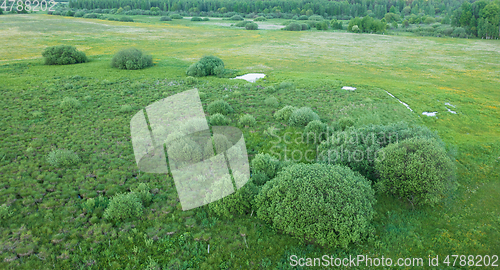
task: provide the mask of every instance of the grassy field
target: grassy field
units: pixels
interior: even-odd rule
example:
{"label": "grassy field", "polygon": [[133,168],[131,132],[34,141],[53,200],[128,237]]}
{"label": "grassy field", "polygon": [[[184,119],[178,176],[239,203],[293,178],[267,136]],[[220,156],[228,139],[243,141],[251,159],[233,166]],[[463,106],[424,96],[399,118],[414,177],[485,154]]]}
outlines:
{"label": "grassy field", "polygon": [[[220,25],[229,21],[192,22],[186,19],[159,23],[158,17],[134,16],[135,22],[129,23],[36,14],[38,15],[0,15],[0,90],[2,94],[0,161],[0,204],[11,203],[12,217],[0,222],[0,268],[47,269],[108,269],[143,268],[156,263],[176,269],[287,269],[290,254],[305,254],[310,257],[329,254],[341,257],[364,254],[374,257],[422,257],[426,263],[429,255],[500,255],[500,164],[500,45],[499,41],[362,34],[328,31],[289,32],[270,29],[251,31]],[[424,125],[437,132],[447,144],[449,151],[456,151],[460,188],[435,208],[413,208],[392,198],[377,197],[376,239],[351,246],[348,250],[302,246],[288,236],[279,234],[249,214],[233,220],[212,218],[203,208],[184,212],[180,210],[173,181],[169,176],[145,174],[137,171],[130,140],[129,122],[134,113],[157,100],[194,87],[185,83],[185,69],[204,55],[215,55],[223,59],[227,68],[238,70],[238,74],[261,72],[268,76],[250,87],[245,81],[209,77],[199,79],[196,88],[205,93],[204,106],[217,99],[226,99],[237,111],[231,117],[234,126],[240,114],[251,113],[258,121],[257,127],[243,129],[250,155],[269,150],[269,139],[262,132],[270,126],[279,127],[283,133],[291,130],[273,119],[272,114],[276,109],[265,105],[262,87],[289,81],[296,87],[274,93],[281,105],[310,106],[329,124],[346,115],[357,119],[356,125],[371,123],[383,124],[400,121]],[[158,192],[140,221],[114,226],[101,220],[99,214],[84,214],[80,206],[84,199],[126,191],[148,181]],[[44,66],[41,54],[45,47],[60,44],[73,45],[87,54],[91,62],[67,66]],[[155,66],[143,70],[131,71],[112,69],[109,64],[114,53],[126,47],[136,47],[153,55]],[[52,168],[44,157],[54,148],[72,149],[82,156],[82,165],[65,169]],[[83,105],[72,112],[59,110],[59,101],[65,97],[76,97]],[[410,106],[412,113],[384,91],[389,92]],[[456,114],[448,113],[445,102],[453,104]],[[342,85],[359,88],[353,92],[341,90]],[[421,112],[438,112],[437,117],[427,117]],[[248,248],[239,233],[245,229]],[[267,25],[279,25],[283,20],[270,20]],[[133,111],[122,110],[122,105],[132,105]],[[295,145],[300,150],[307,145]]]}

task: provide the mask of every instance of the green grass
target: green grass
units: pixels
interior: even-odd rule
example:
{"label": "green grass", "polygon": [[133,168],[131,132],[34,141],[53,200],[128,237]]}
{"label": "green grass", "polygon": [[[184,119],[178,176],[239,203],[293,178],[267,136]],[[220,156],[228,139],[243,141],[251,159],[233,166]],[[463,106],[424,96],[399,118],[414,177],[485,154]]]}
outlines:
{"label": "green grass", "polygon": [[[13,215],[0,223],[0,268],[36,269],[52,264],[59,269],[101,268],[124,269],[127,265],[142,268],[154,260],[162,266],[175,264],[175,257],[192,269],[263,269],[289,263],[287,254],[304,254],[308,256],[369,254],[373,257],[423,257],[425,263],[428,255],[469,254],[499,254],[500,240],[498,210],[500,203],[500,142],[500,91],[500,45],[499,41],[360,34],[330,31],[293,32],[274,30],[247,31],[216,24],[228,21],[191,22],[186,19],[160,23],[158,16],[132,16],[137,22],[130,23],[43,15],[1,15],[0,20],[0,38],[9,42],[0,48],[1,125],[0,132],[0,204],[9,203]],[[184,212],[180,210],[173,180],[170,176],[146,174],[137,170],[130,140],[129,122],[134,113],[157,100],[194,87],[205,93],[203,105],[224,98],[236,111],[228,117],[235,126],[240,115],[251,114],[257,119],[257,126],[243,129],[250,157],[261,151],[271,153],[272,139],[262,134],[269,126],[277,127],[280,135],[302,131],[277,122],[271,115],[285,105],[310,106],[328,125],[347,115],[357,120],[357,125],[401,121],[425,125],[438,132],[451,150],[456,149],[460,189],[436,207],[415,209],[393,198],[377,197],[376,238],[345,250],[303,246],[288,236],[277,233],[249,214],[233,220],[215,219],[206,213],[206,207]],[[100,219],[99,212],[84,215],[81,205],[85,199],[103,195],[107,197],[134,188],[141,182],[149,182],[158,192],[140,220],[114,225]],[[281,102],[278,108],[266,106],[263,88],[246,88],[246,81],[202,77],[195,86],[185,85],[187,67],[205,55],[215,55],[222,58],[227,68],[239,70],[238,74],[261,71],[268,76],[256,85],[264,87],[291,80],[297,88],[291,90],[279,90],[272,94]],[[88,54],[89,63],[66,66],[44,66],[40,54],[46,46],[71,44]],[[136,47],[153,56],[155,66],[146,69],[130,71],[110,68],[110,60],[117,51],[129,47]],[[81,159],[79,165],[61,168],[52,167],[46,160],[47,153],[56,148],[74,150]],[[71,110],[61,110],[60,103],[65,97],[76,98],[82,105]],[[409,105],[415,112],[411,112],[383,91],[388,91]],[[315,148],[304,144],[291,144],[291,148],[303,151]],[[445,101],[455,105],[456,115],[446,112]],[[246,238],[248,249],[239,233],[241,226],[247,227]],[[425,111],[438,111],[438,119],[421,115]],[[339,90],[343,86],[358,87],[354,92]],[[180,237],[187,231],[192,236]]]}

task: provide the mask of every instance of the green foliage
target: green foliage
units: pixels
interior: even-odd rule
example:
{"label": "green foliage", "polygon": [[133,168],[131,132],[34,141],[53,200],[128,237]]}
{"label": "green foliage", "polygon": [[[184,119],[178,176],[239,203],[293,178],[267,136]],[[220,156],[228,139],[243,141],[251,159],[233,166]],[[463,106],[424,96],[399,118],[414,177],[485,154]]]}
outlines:
{"label": "green foliage", "polygon": [[0,221],[6,220],[13,215],[13,212],[9,210],[10,207],[8,205],[4,204],[3,203],[0,207]]}
{"label": "green foliage", "polygon": [[207,17],[205,17],[201,20],[205,21],[209,21],[210,19]]}
{"label": "green foliage", "polygon": [[214,126],[224,126],[229,124],[230,122],[231,121],[222,114],[220,113],[216,113],[212,115],[211,115],[209,119],[210,124]]}
{"label": "green foliage", "polygon": [[224,65],[223,61],[219,58],[215,56],[205,56],[196,63],[192,64],[187,70],[186,74],[189,76],[198,77],[214,75],[220,74],[222,68],[223,71],[224,69]]}
{"label": "green foliage", "polygon": [[137,197],[141,202],[143,206],[148,206],[151,202],[153,198],[153,194],[150,193],[150,188],[149,184],[145,183],[140,183],[136,189],[132,189],[132,193],[133,191]]}
{"label": "green foliage", "polygon": [[304,141],[308,143],[314,144],[318,144],[325,140],[328,136],[328,126],[324,123],[323,123],[319,120],[314,120],[310,122],[309,122],[304,130],[303,137],[304,135]]}
{"label": "green foliage", "polygon": [[265,17],[261,16],[257,17],[253,20],[256,21],[266,21],[267,19]]}
{"label": "green foliage", "polygon": [[203,21],[202,18],[195,16],[191,18],[191,21]]}
{"label": "green foliage", "polygon": [[182,137],[171,141],[167,144],[168,154],[169,161],[171,165],[174,164],[178,167],[184,165],[194,164],[203,160],[204,149],[197,143],[187,137]]}
{"label": "green foliage", "polygon": [[287,26],[283,28],[284,30],[293,31],[299,31],[306,30],[305,28],[304,30],[303,24],[300,24],[298,23],[293,22],[287,25]]}
{"label": "green foliage", "polygon": [[322,22],[318,22],[315,24],[315,28],[318,30],[328,30],[329,26],[329,24],[325,21],[320,21]]}
{"label": "green foliage", "polygon": [[336,131],[337,130],[343,131],[349,127],[353,126],[355,124],[355,120],[353,118],[349,117],[343,117],[334,123],[334,127]]}
{"label": "green foliage", "polygon": [[179,14],[172,14],[170,17],[173,19],[183,19],[183,17]]}
{"label": "green foliage", "polygon": [[74,46],[62,45],[57,46],[47,47],[42,54],[45,59],[45,65],[66,65],[70,64],[83,63],[88,61],[88,60],[84,52],[78,51]]}
{"label": "green foliage", "polygon": [[277,229],[286,234],[291,234],[302,242],[311,241],[323,246],[339,246],[346,248],[350,243],[359,242],[366,238],[371,232],[370,226],[374,213],[373,207],[375,203],[374,194],[369,182],[365,178],[346,167],[320,164],[297,164],[285,168],[276,178],[267,182],[255,198],[255,206],[258,218],[270,223]]}
{"label": "green foliage", "polygon": [[[374,182],[378,181],[375,171],[375,160],[380,157],[382,158],[384,153],[381,149],[392,143],[411,138],[432,138],[439,140],[438,135],[427,128],[422,126],[409,127],[406,123],[401,122],[388,125],[366,125],[358,128],[354,127],[350,127],[344,131],[336,131],[325,141],[318,147],[318,160],[322,162],[347,166],[363,175]],[[440,141],[443,146],[445,145]]]}
{"label": "green foliage", "polygon": [[[211,187],[211,191],[205,198],[206,202],[211,202],[208,206],[211,212],[221,217],[232,218],[236,215],[248,213],[252,207],[254,198],[258,192],[258,188],[250,180],[242,187],[231,194],[224,197],[224,195],[234,190],[229,174],[224,179],[214,182]],[[237,174],[234,175],[236,182],[243,182],[245,179],[236,180],[236,178],[241,178],[244,176]],[[231,183],[231,185],[227,185],[227,183]]]}
{"label": "green foliage", "polygon": [[47,161],[54,167],[69,166],[76,164],[80,162],[80,158],[74,151],[65,149],[57,149],[50,152],[47,157]]}
{"label": "green foliage", "polygon": [[218,113],[225,115],[227,115],[235,111],[233,109],[226,101],[222,100],[218,100],[213,102],[212,102],[208,105],[207,109],[210,115],[211,114],[212,115]]}
{"label": "green foliage", "polygon": [[121,17],[119,20],[122,22],[134,22],[134,21],[131,17],[125,16]]}
{"label": "green foliage", "polygon": [[319,15],[311,15],[308,19],[308,20],[317,21],[322,21],[324,20],[323,16]]}
{"label": "green foliage", "polygon": [[172,21],[172,18],[168,16],[162,16],[160,19],[160,21]]}
{"label": "green foliage", "polygon": [[276,120],[284,122],[288,122],[290,117],[293,112],[297,110],[297,108],[293,106],[287,105],[286,106],[276,112],[275,111],[274,117]]}
{"label": "green foliage", "polygon": [[235,26],[238,27],[244,27],[248,24],[252,22],[250,21],[243,21],[236,23]]}
{"label": "green foliage", "polygon": [[140,199],[135,192],[130,192],[128,193],[119,193],[114,196],[110,201],[108,206],[105,211],[103,217],[108,220],[115,221],[123,221],[131,218],[136,219],[141,217],[143,212],[143,206]]}
{"label": "green foliage", "polygon": [[199,81],[195,78],[191,76],[189,76],[185,79],[187,80],[185,81],[187,85],[196,85],[198,82]]}
{"label": "green foliage", "polygon": [[356,32],[377,33],[381,33],[385,31],[387,26],[385,22],[385,19],[379,20],[373,18],[369,16],[366,16],[362,18],[357,17],[353,19],[350,20],[347,30],[351,32]]}
{"label": "green foliage", "polygon": [[266,105],[271,107],[275,108],[279,106],[279,102],[277,98],[272,96],[267,98],[266,98],[264,102]]}
{"label": "green foliage", "polygon": [[248,30],[256,30],[258,29],[258,25],[255,23],[249,23],[245,25],[245,29]]}
{"label": "green foliage", "polygon": [[295,87],[293,83],[288,81],[284,81],[280,83],[278,87],[279,89],[290,90],[294,89]]}
{"label": "green foliage", "polygon": [[455,188],[455,174],[454,165],[441,145],[433,139],[421,138],[412,138],[397,143],[388,145],[384,150],[385,158],[376,160],[376,169],[380,179],[377,185],[380,191],[384,192],[409,201],[413,205],[424,205],[422,204],[434,205],[440,201],[447,192]]}
{"label": "green foliage", "polygon": [[260,153],[255,156],[251,162],[251,166],[253,174],[263,173],[270,179],[274,178],[280,166],[280,161],[277,159],[268,154],[266,154]]}
{"label": "green foliage", "polygon": [[255,117],[250,114],[244,114],[246,115],[242,115],[239,119],[239,125],[245,127],[251,127],[255,126],[256,122]]}
{"label": "green foliage", "polygon": [[230,20],[233,20],[242,21],[245,19],[241,16],[239,15],[235,15],[230,18]]}
{"label": "green foliage", "polygon": [[111,67],[120,68],[118,69],[136,70],[145,68],[153,65],[152,56],[150,55],[144,55],[143,52],[135,48],[131,48],[122,50],[115,54],[111,61]]}
{"label": "green foliage", "polygon": [[273,86],[268,86],[264,88],[264,92],[271,94],[276,92],[276,88]]}
{"label": "green foliage", "polygon": [[310,122],[314,120],[318,120],[320,119],[318,115],[314,112],[313,112],[311,108],[307,107],[302,107],[298,109],[293,111],[290,116],[288,121],[290,126],[304,127],[305,126]]}
{"label": "green foliage", "polygon": [[127,104],[123,105],[121,105],[120,110],[120,112],[126,113],[131,112],[133,111],[133,107],[131,105]]}
{"label": "green foliage", "polygon": [[69,110],[76,109],[80,107],[81,107],[81,102],[79,101],[75,98],[69,97],[65,97],[60,103],[60,108],[64,110]]}
{"label": "green foliage", "polygon": [[297,19],[302,20],[307,20],[310,18],[306,15],[302,15]]}
{"label": "green foliage", "polygon": [[266,173],[262,172],[254,172],[251,177],[253,183],[257,186],[261,186],[265,184],[268,180],[270,180],[269,176]]}

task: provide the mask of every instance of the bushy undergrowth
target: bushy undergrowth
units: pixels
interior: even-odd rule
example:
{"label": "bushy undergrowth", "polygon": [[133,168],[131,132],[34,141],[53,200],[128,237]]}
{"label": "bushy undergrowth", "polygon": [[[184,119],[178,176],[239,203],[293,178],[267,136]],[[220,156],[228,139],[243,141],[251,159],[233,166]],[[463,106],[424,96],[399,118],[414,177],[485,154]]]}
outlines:
{"label": "bushy undergrowth", "polygon": [[276,120],[284,122],[288,122],[290,117],[293,112],[297,110],[297,108],[293,106],[287,105],[286,106],[276,112],[275,111],[274,117]]}
{"label": "bushy undergrowth", "polygon": [[307,107],[302,107],[298,109],[293,111],[290,116],[288,121],[291,126],[303,127],[307,125],[309,122],[320,119],[318,115],[314,112],[313,112],[311,108]]}
{"label": "bushy undergrowth", "polygon": [[54,46],[46,48],[42,54],[44,58],[46,65],[64,65],[80,63],[84,63],[88,61],[88,60],[84,52],[78,51],[75,46],[62,45]]}
{"label": "bushy undergrowth", "polygon": [[278,170],[280,165],[280,161],[277,159],[268,154],[264,154],[260,153],[255,156],[251,163],[251,167],[253,172],[253,174],[263,173],[270,179],[274,178]]}
{"label": "bushy undergrowth", "polygon": [[170,16],[172,19],[183,19],[183,17],[179,14],[174,14]]}
{"label": "bushy undergrowth", "polygon": [[248,30],[256,30],[258,29],[258,25],[255,23],[249,23],[245,25],[245,29]]}
{"label": "bushy undergrowth", "polygon": [[255,198],[255,206],[258,218],[264,220],[283,233],[292,235],[302,242],[311,241],[323,246],[340,246],[346,248],[350,243],[359,242],[365,239],[372,231],[370,224],[374,214],[373,206],[375,202],[374,193],[369,182],[365,178],[346,167],[321,164],[297,164],[284,168],[277,177],[267,182]]}
{"label": "bushy undergrowth", "polygon": [[454,189],[455,183],[454,165],[448,156],[445,150],[438,142],[433,139],[421,138],[410,138],[397,143],[388,145],[384,150],[385,154],[385,158],[376,160],[376,170],[380,178],[377,185],[380,191],[390,194],[408,201],[413,205],[434,205],[440,201],[448,191]]}
{"label": "bushy undergrowth", "polygon": [[272,96],[267,98],[266,98],[264,102],[266,105],[271,107],[275,108],[279,106],[279,102],[277,98]]}
{"label": "bushy undergrowth", "polygon": [[111,66],[117,68],[121,69],[134,70],[142,69],[153,65],[152,56],[150,55],[144,55],[143,52],[135,48],[131,48],[122,50],[115,54],[111,61]]}
{"label": "bushy undergrowth", "polygon": [[220,75],[225,70],[223,61],[219,58],[215,56],[205,56],[197,62],[193,64],[187,69],[186,73],[188,76],[199,77],[214,75]]}
{"label": "bushy undergrowth", "polygon": [[79,163],[81,159],[80,158],[77,153],[71,150],[65,149],[57,149],[50,152],[47,157],[47,160],[50,164],[51,165],[55,167],[66,166],[70,166]]}
{"label": "bushy undergrowth", "polygon": [[143,213],[144,208],[142,204],[140,199],[135,192],[131,192],[127,193],[119,193],[114,196],[110,201],[108,206],[105,211],[103,217],[108,220],[115,221],[121,221],[126,220],[132,218],[139,218]]}
{"label": "bushy undergrowth", "polygon": [[310,122],[309,122],[305,128],[303,133],[304,139],[305,142],[313,144],[318,144],[325,140],[329,136],[328,131],[329,133],[328,126],[324,123],[323,123],[319,120],[314,120]]}
{"label": "bushy undergrowth", "polygon": [[202,21],[204,20],[200,17],[194,16],[196,17],[192,17],[191,20],[192,21]]}
{"label": "bushy undergrowth", "polygon": [[160,21],[172,21],[172,18],[168,16],[162,16],[160,19]]}
{"label": "bushy undergrowth", "polygon": [[79,101],[75,98],[69,97],[65,97],[60,103],[60,108],[64,110],[67,110],[76,109],[80,107],[81,107],[81,102]]}
{"label": "bushy undergrowth", "polygon": [[230,121],[224,115],[220,113],[216,113],[212,115],[211,115],[209,119],[210,124],[214,126],[221,126],[228,125]]}
{"label": "bushy undergrowth", "polygon": [[208,111],[210,115],[214,114],[219,113],[223,115],[227,115],[233,112],[234,112],[234,110],[226,101],[222,100],[218,100],[209,104],[207,108]]}
{"label": "bushy undergrowth", "polygon": [[252,127],[256,125],[256,121],[254,117],[250,114],[245,114],[239,118],[239,125],[245,127]]}

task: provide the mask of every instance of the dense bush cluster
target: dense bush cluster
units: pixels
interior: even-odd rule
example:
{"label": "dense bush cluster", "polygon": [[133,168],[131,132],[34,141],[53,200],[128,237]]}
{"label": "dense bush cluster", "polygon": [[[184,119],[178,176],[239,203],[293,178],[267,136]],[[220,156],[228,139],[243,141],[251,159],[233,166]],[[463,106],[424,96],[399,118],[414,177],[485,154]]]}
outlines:
{"label": "dense bush cluster", "polygon": [[381,33],[385,31],[387,27],[385,20],[385,19],[381,20],[378,20],[373,18],[369,16],[366,16],[362,18],[357,17],[351,20],[350,21],[347,30],[351,32],[360,33]]}
{"label": "dense bush cluster", "polygon": [[436,140],[425,138],[411,138],[400,142],[388,145],[384,150],[385,154],[385,158],[376,160],[376,169],[380,179],[378,183],[378,187],[381,192],[385,192],[408,201],[413,205],[424,205],[422,204],[434,205],[440,201],[446,193],[455,188],[455,183],[454,166],[444,149]]}
{"label": "dense bush cluster", "polygon": [[286,106],[279,110],[275,112],[274,117],[275,119],[279,121],[288,122],[291,115],[297,108],[293,106],[287,105]]}
{"label": "dense bush cluster", "polygon": [[318,144],[325,140],[329,135],[328,125],[324,123],[319,120],[314,120],[310,122],[309,122],[305,128],[303,133],[304,139],[305,142],[313,144]]}
{"label": "dense bush cluster", "polygon": [[255,23],[249,23],[245,25],[245,29],[248,30],[256,30],[258,29],[258,25]]}
{"label": "dense bush cluster", "polygon": [[160,21],[172,21],[172,18],[168,16],[162,16],[160,19]]}
{"label": "dense bush cluster", "polygon": [[293,22],[289,24],[286,27],[282,28],[283,30],[292,31],[301,31],[310,29],[310,27],[309,25],[304,23],[301,24]]}
{"label": "dense bush cluster", "polygon": [[228,118],[226,118],[223,114],[219,113],[214,113],[216,114],[211,115],[209,119],[210,124],[214,126],[222,126],[230,124],[228,123],[230,122]]}
{"label": "dense bush cluster", "polygon": [[143,206],[140,199],[135,192],[131,192],[127,193],[119,193],[114,196],[110,201],[108,206],[105,211],[103,217],[108,220],[115,221],[121,221],[126,220],[132,218],[140,218],[143,212],[144,207]]}
{"label": "dense bush cluster", "polygon": [[239,119],[239,125],[245,127],[251,127],[255,126],[256,122],[255,118],[250,114],[244,114],[246,115],[242,115]]}
{"label": "dense bush cluster", "polygon": [[340,246],[346,248],[350,243],[362,241],[371,233],[370,224],[374,214],[373,205],[375,204],[374,193],[369,182],[365,178],[346,167],[320,164],[296,164],[284,168],[277,177],[267,182],[255,198],[255,204],[258,218],[270,223],[273,227],[286,234],[290,234],[303,242],[310,241],[325,246]]}
{"label": "dense bush cluster", "polygon": [[227,115],[235,111],[233,109],[226,101],[222,100],[218,100],[213,102],[212,102],[208,105],[207,109],[209,113],[211,115],[219,113],[223,115]]}
{"label": "dense bush cluster", "polygon": [[186,73],[188,76],[199,77],[214,75],[219,74],[225,70],[223,61],[219,58],[215,56],[205,56],[197,62],[193,64],[187,69]]}
{"label": "dense bush cluster", "polygon": [[45,65],[63,65],[81,63],[87,62],[88,60],[86,56],[83,52],[77,50],[74,46],[62,45],[47,47],[42,54],[45,60]]}
{"label": "dense bush cluster", "polygon": [[289,125],[293,126],[304,127],[310,122],[315,120],[319,120],[320,119],[318,115],[314,112],[313,112],[311,108],[307,107],[302,107],[296,110],[295,110],[290,114],[289,119]]}
{"label": "dense bush cluster", "polygon": [[152,56],[150,55],[144,55],[143,52],[135,48],[131,48],[122,50],[115,54],[111,61],[111,66],[117,68],[122,69],[133,70],[142,69],[153,65]]}

